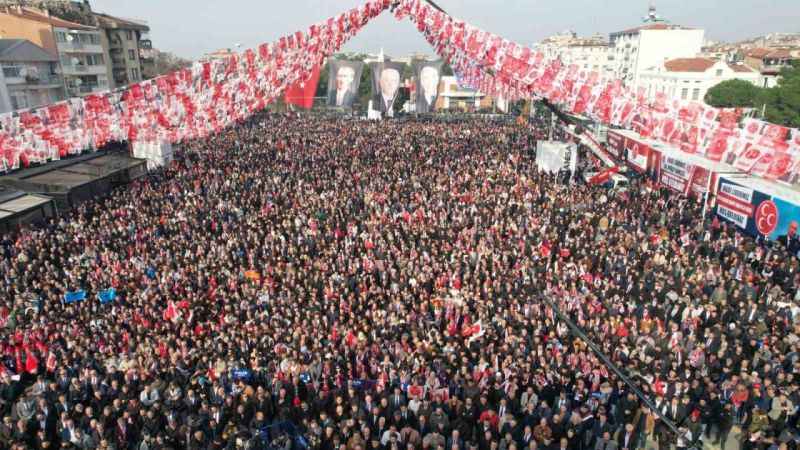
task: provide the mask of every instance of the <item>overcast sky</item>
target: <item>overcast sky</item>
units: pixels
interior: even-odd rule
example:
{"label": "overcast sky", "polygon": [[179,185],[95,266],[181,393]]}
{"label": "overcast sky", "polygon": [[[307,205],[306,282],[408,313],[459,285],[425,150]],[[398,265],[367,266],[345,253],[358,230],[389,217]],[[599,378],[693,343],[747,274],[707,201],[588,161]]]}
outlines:
{"label": "overcast sky", "polygon": [[[157,48],[191,58],[222,48],[232,48],[239,42],[243,48],[254,47],[263,42],[270,42],[287,33],[302,30],[311,24],[361,4],[360,0],[90,0],[94,10],[124,17],[142,19],[149,23],[153,44]],[[647,10],[648,0],[436,0],[440,6],[454,16],[519,43],[530,44],[555,33],[569,29],[584,35],[617,31],[638,25]],[[655,0],[659,14],[677,24],[704,28],[708,39],[733,41],[774,32],[800,32],[800,0]],[[388,55],[404,55],[416,51],[431,52],[430,48],[409,21],[398,22],[387,12],[367,25],[360,35],[349,42],[343,50],[373,52],[383,47]]]}

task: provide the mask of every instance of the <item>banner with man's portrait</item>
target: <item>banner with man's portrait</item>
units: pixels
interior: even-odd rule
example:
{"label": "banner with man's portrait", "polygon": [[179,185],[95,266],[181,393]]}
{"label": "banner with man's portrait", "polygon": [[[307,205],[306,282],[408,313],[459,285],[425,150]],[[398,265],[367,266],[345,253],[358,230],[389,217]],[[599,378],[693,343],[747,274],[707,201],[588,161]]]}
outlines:
{"label": "banner with man's portrait", "polygon": [[327,106],[350,108],[358,95],[358,91],[364,63],[360,61],[356,61],[336,60],[332,59],[329,63],[328,97],[327,102]]}
{"label": "banner with man's portrait", "polygon": [[417,113],[427,113],[434,110],[439,93],[438,90],[441,77],[441,69],[443,64],[440,59],[439,61],[415,61],[413,66],[416,79],[416,109]]}
{"label": "banner with man's portrait", "polygon": [[387,61],[383,62],[374,62],[369,65],[372,73],[372,97],[373,109],[382,113],[387,117],[393,117],[393,105],[399,91],[404,64],[398,62]]}

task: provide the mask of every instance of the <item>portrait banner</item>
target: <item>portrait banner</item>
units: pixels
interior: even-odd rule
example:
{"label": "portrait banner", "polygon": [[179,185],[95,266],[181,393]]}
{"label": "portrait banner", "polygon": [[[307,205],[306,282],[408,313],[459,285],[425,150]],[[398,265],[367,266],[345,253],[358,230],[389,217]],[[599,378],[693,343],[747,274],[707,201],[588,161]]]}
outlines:
{"label": "portrait banner", "polygon": [[333,107],[351,108],[358,95],[358,91],[364,63],[359,61],[333,60],[329,61],[328,100],[327,105]]}
{"label": "portrait banner", "polygon": [[416,113],[425,113],[432,112],[435,108],[439,93],[439,85],[441,77],[441,70],[443,63],[440,59],[439,61],[416,61],[413,66],[416,79]]}
{"label": "portrait banner", "polygon": [[393,117],[393,105],[399,91],[404,65],[399,62],[386,61],[384,62],[374,62],[369,65],[372,73],[372,91],[373,109],[381,112],[387,117]]}

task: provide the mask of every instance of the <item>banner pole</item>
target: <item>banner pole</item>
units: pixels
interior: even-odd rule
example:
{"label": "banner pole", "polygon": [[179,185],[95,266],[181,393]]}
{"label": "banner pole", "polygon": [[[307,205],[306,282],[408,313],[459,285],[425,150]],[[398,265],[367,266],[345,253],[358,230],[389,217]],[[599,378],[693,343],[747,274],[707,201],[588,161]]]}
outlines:
{"label": "banner pole", "polygon": [[704,195],[704,200],[701,219],[704,223],[708,207],[708,200],[710,192],[711,187],[712,179],[714,175],[712,171],[709,170],[708,180],[706,188]]}

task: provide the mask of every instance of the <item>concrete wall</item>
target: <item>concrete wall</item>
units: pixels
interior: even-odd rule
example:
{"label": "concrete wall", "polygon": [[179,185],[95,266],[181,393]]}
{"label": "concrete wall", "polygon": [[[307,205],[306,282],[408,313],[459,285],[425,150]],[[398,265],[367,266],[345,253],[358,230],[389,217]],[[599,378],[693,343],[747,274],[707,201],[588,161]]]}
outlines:
{"label": "concrete wall", "polygon": [[641,30],[632,86],[636,87],[641,74],[650,68],[659,66],[668,59],[696,57],[701,51],[704,39],[704,30],[693,30]]}
{"label": "concrete wall", "polygon": [[59,56],[54,36],[50,25],[28,20],[24,20],[4,13],[0,13],[0,34],[4,38],[13,38],[26,39],[41,47],[46,51],[55,57]]}
{"label": "concrete wall", "polygon": [[[644,87],[649,98],[653,100],[658,92],[664,92],[670,100],[694,100],[703,101],[708,90],[721,82],[733,79],[741,79],[759,85],[762,76],[756,72],[745,73],[733,71],[725,62],[719,62],[705,72],[683,72],[649,71],[643,73],[640,78],[640,86]],[[686,88],[686,97],[682,96]],[[723,72],[717,76],[718,70]]]}

